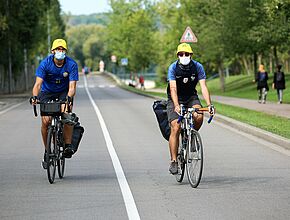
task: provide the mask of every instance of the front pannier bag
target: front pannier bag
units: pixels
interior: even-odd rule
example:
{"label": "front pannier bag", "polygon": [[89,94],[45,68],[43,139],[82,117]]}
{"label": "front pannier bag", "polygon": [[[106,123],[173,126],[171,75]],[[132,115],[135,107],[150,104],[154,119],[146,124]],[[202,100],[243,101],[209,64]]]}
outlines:
{"label": "front pannier bag", "polygon": [[61,104],[59,103],[42,103],[40,106],[41,117],[42,116],[60,116],[61,114]]}
{"label": "front pannier bag", "polygon": [[166,111],[167,105],[167,101],[165,100],[156,100],[155,102],[154,100],[153,106],[152,106],[158,122],[160,130],[164,138],[168,141],[169,141],[170,132],[170,128],[167,115],[167,109]]}

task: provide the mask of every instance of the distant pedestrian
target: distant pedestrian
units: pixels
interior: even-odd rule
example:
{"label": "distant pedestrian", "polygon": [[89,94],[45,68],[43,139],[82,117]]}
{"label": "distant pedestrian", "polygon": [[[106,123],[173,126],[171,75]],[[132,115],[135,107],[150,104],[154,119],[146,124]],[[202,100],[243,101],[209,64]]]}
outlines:
{"label": "distant pedestrian", "polygon": [[282,67],[282,65],[277,65],[277,72],[274,73],[273,84],[272,83],[272,88],[277,90],[278,102],[278,104],[282,104],[283,95],[283,91],[286,87],[285,86],[285,76],[283,71],[281,71]]}
{"label": "distant pedestrian", "polygon": [[89,73],[90,72],[88,67],[86,66],[84,66],[83,71],[86,77],[88,75]]}
{"label": "distant pedestrian", "polygon": [[255,80],[256,83],[257,81],[258,98],[258,102],[261,103],[265,104],[266,102],[267,92],[269,91],[268,82],[267,84],[268,77],[268,73],[265,71],[263,63],[259,65],[259,70],[256,75]]}
{"label": "distant pedestrian", "polygon": [[144,86],[145,80],[143,75],[140,75],[139,79],[140,87],[141,90],[145,90],[145,87]]}

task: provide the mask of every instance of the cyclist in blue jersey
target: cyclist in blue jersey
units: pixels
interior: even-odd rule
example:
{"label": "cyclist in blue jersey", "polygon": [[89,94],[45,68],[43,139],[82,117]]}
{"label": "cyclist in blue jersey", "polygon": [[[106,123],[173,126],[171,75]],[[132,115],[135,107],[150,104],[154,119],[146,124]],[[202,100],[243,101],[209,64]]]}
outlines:
{"label": "cyclist in blue jersey", "polygon": [[[185,107],[192,107],[197,108],[201,107],[201,103],[198,96],[196,89],[197,82],[200,85],[202,94],[207,105],[209,109],[209,114],[214,114],[215,112],[206,83],[206,75],[203,66],[198,62],[192,59],[193,52],[191,47],[188,43],[183,43],[178,45],[176,54],[178,59],[169,66],[168,73],[168,84],[167,89],[168,103],[167,107],[168,119],[170,123],[171,131],[169,141],[169,145],[171,160],[169,169],[170,173],[174,175],[178,173],[178,169],[177,156],[178,146],[180,131],[181,130],[180,125],[177,121],[181,110],[179,105],[184,103]],[[193,116],[194,120],[195,128],[198,131],[203,122],[203,114],[199,114],[195,113]]]}
{"label": "cyclist in blue jersey", "polygon": [[[52,100],[67,101],[69,104],[66,109],[63,109],[64,112],[68,112],[68,110],[72,111],[73,98],[76,92],[76,83],[78,80],[78,66],[76,62],[71,58],[66,55],[67,49],[67,45],[65,40],[61,39],[57,39],[53,42],[51,50],[51,54],[43,59],[36,71],[36,80],[32,91],[32,95],[31,99],[32,104],[36,104],[38,101],[43,102],[47,102]],[[74,154],[71,144],[72,134],[73,130],[73,126],[66,124],[64,126],[64,143],[65,141],[64,157],[69,158]],[[41,130],[44,146],[46,146],[48,124],[49,126],[51,117],[47,116],[42,116],[42,123]],[[45,159],[45,155],[42,164],[44,169],[48,168]],[[66,113],[64,116],[68,114]],[[46,149],[45,152],[46,155]]]}

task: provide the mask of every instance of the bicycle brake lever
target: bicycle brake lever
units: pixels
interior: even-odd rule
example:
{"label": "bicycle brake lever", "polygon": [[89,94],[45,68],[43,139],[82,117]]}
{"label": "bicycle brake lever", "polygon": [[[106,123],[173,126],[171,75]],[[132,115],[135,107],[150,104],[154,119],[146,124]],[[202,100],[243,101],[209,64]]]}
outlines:
{"label": "bicycle brake lever", "polygon": [[33,105],[34,113],[35,117],[39,116],[38,115],[37,112],[36,105]]}
{"label": "bicycle brake lever", "polygon": [[178,123],[178,124],[182,121],[183,117],[182,115],[179,115],[177,123]]}
{"label": "bicycle brake lever", "polygon": [[213,119],[214,115],[211,115],[208,120],[208,123],[211,123],[212,119]]}

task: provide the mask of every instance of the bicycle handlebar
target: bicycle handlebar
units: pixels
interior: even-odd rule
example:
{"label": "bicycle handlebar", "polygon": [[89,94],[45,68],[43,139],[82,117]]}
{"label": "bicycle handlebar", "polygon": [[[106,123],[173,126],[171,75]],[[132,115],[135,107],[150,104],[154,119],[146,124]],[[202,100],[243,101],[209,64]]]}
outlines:
{"label": "bicycle handlebar", "polygon": [[[36,104],[33,104],[31,103],[33,106],[34,116],[37,117],[38,115],[36,105],[37,104],[49,104],[47,102],[43,102],[37,101]],[[57,101],[55,102],[52,103],[66,104],[68,102],[66,101]]]}
{"label": "bicycle handlebar", "polygon": [[[178,119],[177,123],[180,123],[184,117],[185,113],[188,112],[207,112],[209,111],[208,108],[189,108],[185,109],[183,104],[180,105],[181,111],[181,115],[180,113]],[[212,119],[213,119],[214,115],[210,115],[210,116],[207,122],[210,123],[211,123]]]}

